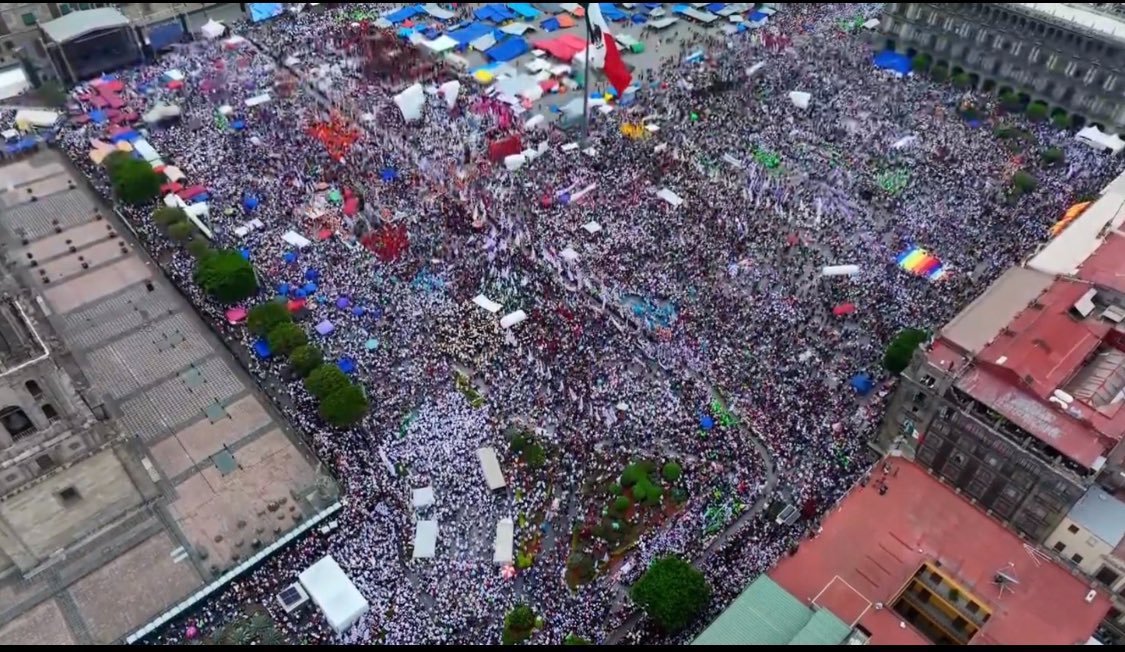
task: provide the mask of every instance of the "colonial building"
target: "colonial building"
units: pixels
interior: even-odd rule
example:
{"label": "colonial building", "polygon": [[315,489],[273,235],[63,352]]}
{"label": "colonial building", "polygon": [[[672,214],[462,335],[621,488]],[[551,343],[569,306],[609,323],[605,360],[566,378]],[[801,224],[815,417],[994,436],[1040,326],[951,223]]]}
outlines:
{"label": "colonial building", "polygon": [[1113,133],[1125,131],[1125,28],[1125,16],[1087,5],[1052,3],[888,3],[880,28],[886,47],[912,56],[927,54],[931,64],[944,66],[953,74],[966,73],[976,89],[1018,92],[1023,102],[1042,101],[1054,112],[1064,112],[1074,117],[1077,124],[1096,124]]}

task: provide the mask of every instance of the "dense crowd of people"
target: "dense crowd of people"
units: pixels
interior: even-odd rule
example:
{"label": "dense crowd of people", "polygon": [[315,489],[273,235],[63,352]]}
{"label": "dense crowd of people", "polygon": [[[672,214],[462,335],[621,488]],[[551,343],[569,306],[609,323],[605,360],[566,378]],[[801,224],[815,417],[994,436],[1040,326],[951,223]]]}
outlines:
{"label": "dense crowd of people", "polygon": [[[279,381],[284,363],[248,357],[250,369],[336,473],[347,502],[333,534],[312,533],[152,638],[167,643],[222,627],[247,603],[263,604],[294,638],[309,642],[466,643],[499,640],[504,613],[522,601],[545,619],[531,641],[556,644],[572,633],[597,641],[660,642],[668,639],[649,626],[614,633],[635,611],[622,592],[657,555],[676,553],[698,562],[715,586],[714,612],[726,605],[755,575],[768,569],[867,469],[865,444],[881,416],[879,399],[856,396],[847,379],[860,372],[880,378],[881,349],[900,328],[939,326],[1032,247],[1075,198],[1098,191],[1120,165],[1053,128],[1005,114],[988,96],[874,69],[870,44],[841,23],[878,14],[881,4],[858,5],[788,4],[761,29],[737,35],[686,25],[661,35],[659,65],[636,73],[635,102],[593,116],[588,153],[561,147],[576,138],[554,125],[521,134],[528,147],[546,143],[542,156],[513,173],[488,160],[488,143],[520,131],[521,118],[453,67],[437,67],[437,83],[458,77],[463,91],[453,108],[431,94],[421,121],[406,123],[391,100],[395,89],[368,77],[350,49],[356,27],[335,8],[232,29],[247,43],[220,40],[179,46],[156,63],[119,73],[131,106],[179,105],[183,118],[146,135],[165,160],[208,189],[209,223],[221,245],[243,248],[272,288],[317,279],[307,326],[329,319],[335,331],[316,340],[327,360],[352,359],[372,409],[361,426],[345,431],[327,429],[300,383]],[[681,461],[690,499],[674,519],[643,534],[624,569],[571,592],[562,581],[572,526],[602,506],[584,502],[583,480],[610,476],[636,458]],[[324,553],[334,555],[372,605],[367,617],[341,638],[316,617],[288,618],[271,597]],[[125,208],[126,215],[202,314],[248,349],[254,339],[192,285],[193,257],[163,236],[146,212]],[[716,486],[736,487],[745,506],[758,502],[772,473],[789,502],[809,513],[794,527],[776,527],[763,511],[737,513],[717,537],[703,535],[704,513]],[[372,231],[406,228],[410,248],[393,257],[371,255],[325,196],[344,190],[359,194]],[[504,517],[533,521],[517,531],[517,547],[535,537],[543,545],[533,564],[510,579],[491,561],[493,528]],[[102,126],[75,123],[63,133],[60,143],[108,197],[108,180],[86,154]],[[552,455],[542,470],[518,462],[503,438],[512,424],[533,431]],[[895,256],[915,244],[940,257],[949,273],[938,283],[898,269]],[[482,481],[475,452],[484,445],[499,450],[513,491],[490,492]],[[424,517],[441,523],[436,558],[411,560],[414,523]],[[529,317],[509,330],[469,300],[480,293]],[[313,125],[351,123],[355,134],[327,148]],[[1037,144],[1017,152],[993,133],[1001,125],[1019,129]],[[468,376],[488,403],[474,409],[454,385],[454,372]],[[1032,170],[1039,187],[1020,196],[1008,191],[1009,177],[1018,169]],[[437,503],[417,513],[410,505],[410,489],[432,485]],[[702,416],[715,416],[716,396],[740,421],[701,428]],[[658,128],[635,140],[622,135],[622,124],[643,121]],[[1050,146],[1064,150],[1065,163],[1041,166],[1037,151]],[[823,278],[827,265],[857,265],[858,275]],[[292,229],[314,241],[299,250],[280,237]],[[173,69],[184,73],[183,88],[169,88],[161,76]],[[980,109],[983,125],[962,118],[966,102]],[[345,11],[384,11],[389,5],[351,5]],[[249,109],[243,101],[265,92],[271,100]],[[790,98],[792,90],[812,96],[804,109]],[[678,206],[657,195],[662,188],[676,193]],[[240,229],[255,217],[263,227]]]}

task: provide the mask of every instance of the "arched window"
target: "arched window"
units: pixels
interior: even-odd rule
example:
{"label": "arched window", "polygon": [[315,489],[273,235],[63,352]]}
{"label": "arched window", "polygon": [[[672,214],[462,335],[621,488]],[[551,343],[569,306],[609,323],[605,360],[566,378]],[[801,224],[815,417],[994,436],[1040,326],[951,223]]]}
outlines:
{"label": "arched window", "polygon": [[31,434],[36,430],[34,425],[22,409],[16,406],[9,406],[0,410],[0,422],[15,441]]}
{"label": "arched window", "polygon": [[44,415],[48,420],[52,422],[56,421],[60,417],[55,409],[51,404],[42,404],[42,410]]}
{"label": "arched window", "polygon": [[41,388],[38,383],[34,380],[28,380],[25,384],[26,389],[30,393],[32,397],[37,399],[42,396],[43,392]]}

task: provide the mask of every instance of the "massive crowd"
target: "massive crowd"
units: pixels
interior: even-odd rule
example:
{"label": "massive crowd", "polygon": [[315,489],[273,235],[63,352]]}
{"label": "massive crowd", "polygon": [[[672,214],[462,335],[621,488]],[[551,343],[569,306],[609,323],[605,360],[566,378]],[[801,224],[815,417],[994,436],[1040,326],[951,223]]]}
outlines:
{"label": "massive crowd", "polygon": [[[875,70],[870,45],[840,23],[877,14],[881,5],[788,4],[762,29],[735,36],[694,28],[661,36],[659,65],[637,73],[636,103],[594,116],[589,154],[559,147],[574,138],[553,126],[522,135],[528,144],[546,143],[546,153],[514,173],[487,163],[486,144],[520,127],[520,117],[484,98],[463,72],[440,68],[438,82],[461,75],[463,94],[452,111],[432,95],[421,121],[405,124],[385,88],[348,60],[349,23],[335,10],[308,12],[269,23],[233,26],[248,43],[199,42],[179,47],[153,64],[119,73],[129,102],[143,110],[161,101],[180,105],[184,119],[147,135],[165,159],[208,188],[211,224],[221,244],[245,248],[270,284],[301,282],[310,268],[319,271],[313,323],[329,318],[336,330],[318,341],[329,359],[351,358],[372,410],[361,426],[345,432],[327,429],[299,383],[279,382],[280,363],[248,358],[251,371],[336,471],[347,503],[334,534],[310,534],[153,638],[164,643],[218,628],[248,602],[263,604],[292,636],[312,643],[338,640],[321,620],[286,618],[271,597],[313,561],[331,552],[371,603],[370,613],[342,640],[416,644],[497,641],[506,610],[525,601],[545,618],[532,641],[557,643],[569,633],[603,641],[634,612],[621,592],[654,557],[670,552],[697,559],[715,586],[714,612],[794,544],[816,518],[779,528],[763,513],[746,512],[737,532],[704,537],[703,514],[714,486],[739,486],[744,504],[755,504],[772,468],[789,503],[823,512],[858,479],[869,461],[864,445],[881,414],[878,398],[857,397],[847,380],[860,371],[878,377],[882,348],[899,328],[939,325],[1034,245],[1073,199],[1098,190],[1118,163],[1075,143],[1068,134],[1003,113],[987,96]],[[606,576],[572,594],[561,581],[571,526],[598,505],[583,504],[583,480],[611,474],[638,457],[681,460],[691,492],[687,506],[673,521],[643,534],[623,573]],[[372,218],[407,227],[410,251],[394,260],[378,260],[343,233],[320,240],[308,207],[327,189],[356,190]],[[244,346],[252,338],[191,285],[192,257],[165,239],[146,214],[126,208],[127,216],[203,314]],[[549,530],[533,566],[506,579],[489,557],[496,520],[541,513],[547,519],[517,531],[518,543]],[[412,561],[410,489],[432,485],[437,503],[421,514],[442,524],[436,558]],[[513,422],[534,429],[553,455],[542,471],[515,463],[502,434]],[[307,128],[327,121],[331,106],[363,127],[349,150],[330,155]],[[933,252],[951,272],[939,283],[913,276],[895,266],[895,255],[915,243]],[[73,124],[60,143],[107,195],[109,184],[86,154],[100,127]],[[516,491],[490,493],[481,481],[474,450],[495,445]],[[741,426],[700,431],[716,390],[741,418]],[[480,293],[530,317],[510,330],[468,300]],[[1039,144],[1015,153],[992,133],[1000,123],[1024,129]],[[453,386],[453,370],[465,371],[488,400],[475,410]],[[1033,169],[1039,188],[1020,197],[1007,193],[1007,178],[1019,168]],[[1061,147],[1065,164],[1040,168],[1036,148]],[[642,119],[660,129],[632,141],[618,127]],[[855,277],[821,278],[822,265],[859,265]],[[981,108],[984,125],[970,125],[957,111],[968,100]],[[883,189],[880,176],[905,170],[910,177],[903,188]],[[279,236],[292,228],[314,243],[297,251]],[[160,76],[171,68],[184,72],[184,89],[170,90]],[[640,643],[666,639],[644,626],[623,639]],[[265,91],[270,102],[242,110],[242,101]],[[580,201],[557,201],[563,192],[592,187]],[[807,109],[791,102],[791,90],[811,94]],[[230,119],[216,118],[218,106],[240,106]],[[677,207],[656,195],[662,188],[683,199]],[[238,227],[253,217],[265,226],[242,234]],[[250,194],[261,200],[251,213],[241,207]],[[843,302],[856,306],[849,316],[833,314]],[[333,307],[340,296],[364,311]],[[685,63],[684,54],[701,50],[704,60]],[[751,431],[769,453],[765,460],[751,440]],[[404,473],[388,474],[382,454]]]}

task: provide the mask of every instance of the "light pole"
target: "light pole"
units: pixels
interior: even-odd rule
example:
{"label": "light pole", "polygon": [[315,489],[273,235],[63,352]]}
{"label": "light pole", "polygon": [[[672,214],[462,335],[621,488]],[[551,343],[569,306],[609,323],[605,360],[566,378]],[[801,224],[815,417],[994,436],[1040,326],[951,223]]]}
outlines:
{"label": "light pole", "polygon": [[584,10],[584,14],[586,30],[585,58],[582,90],[583,92],[583,116],[582,129],[580,141],[583,147],[587,144],[589,137],[589,127],[590,117],[589,113],[590,83],[590,54],[591,26],[589,12],[590,2],[585,3],[578,3]]}

